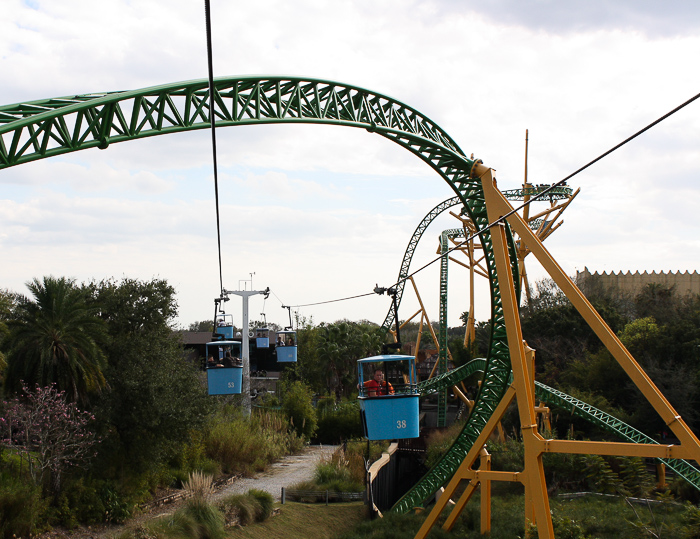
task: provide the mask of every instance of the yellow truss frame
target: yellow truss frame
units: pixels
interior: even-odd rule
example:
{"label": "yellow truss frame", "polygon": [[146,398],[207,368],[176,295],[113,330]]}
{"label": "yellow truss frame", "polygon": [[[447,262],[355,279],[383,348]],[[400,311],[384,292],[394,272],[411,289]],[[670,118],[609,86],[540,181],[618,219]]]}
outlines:
{"label": "yellow truss frame", "polygon": [[[553,539],[554,535],[542,462],[542,456],[545,452],[667,458],[694,460],[700,464],[700,442],[687,425],[569,277],[565,273],[525,222],[516,212],[507,217],[507,221],[582,316],[679,441],[677,445],[662,445],[546,439],[538,432],[534,392],[534,351],[527,348],[522,338],[517,301],[507,249],[505,225],[501,224],[492,228],[493,245],[513,373],[513,382],[455,474],[448,484],[416,535],[415,539],[424,539],[435,524],[462,481],[468,481],[469,485],[458,499],[442,528],[450,530],[478,485],[482,488],[481,518],[481,532],[490,532],[490,480],[521,482],[525,488],[525,522],[537,525],[538,539]],[[492,471],[483,446],[516,395],[524,445],[524,468],[522,472]],[[509,213],[514,209],[498,189],[491,169],[479,164],[474,168],[481,179],[490,223]],[[483,456],[480,469],[472,469],[478,457]]]}

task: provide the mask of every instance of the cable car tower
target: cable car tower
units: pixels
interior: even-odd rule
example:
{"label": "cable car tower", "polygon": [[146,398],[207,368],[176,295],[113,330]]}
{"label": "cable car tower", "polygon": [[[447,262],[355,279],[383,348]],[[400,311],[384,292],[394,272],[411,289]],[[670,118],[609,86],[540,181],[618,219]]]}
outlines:
{"label": "cable car tower", "polygon": [[266,300],[269,297],[270,291],[269,287],[262,291],[258,291],[252,290],[252,273],[250,281],[239,281],[239,288],[241,283],[250,282],[251,290],[240,290],[232,291],[223,289],[220,297],[218,301],[229,301],[228,295],[235,295],[242,298],[242,360],[243,364],[242,379],[243,411],[246,418],[250,416],[252,407],[250,395],[250,348],[249,341],[250,335],[249,312],[249,298],[252,296],[262,294]]}

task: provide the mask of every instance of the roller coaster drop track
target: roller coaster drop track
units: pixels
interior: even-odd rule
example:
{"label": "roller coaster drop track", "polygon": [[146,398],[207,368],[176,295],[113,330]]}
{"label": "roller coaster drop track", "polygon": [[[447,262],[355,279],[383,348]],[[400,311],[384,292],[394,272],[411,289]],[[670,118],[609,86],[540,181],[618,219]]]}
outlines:
{"label": "roller coaster drop track", "polygon": [[[464,206],[464,210],[477,228],[485,257],[491,294],[491,337],[489,351],[483,365],[482,385],[466,425],[451,449],[406,496],[397,503],[393,510],[404,512],[424,502],[453,475],[502,399],[510,384],[511,370],[504,315],[498,282],[491,232],[486,228],[488,221],[481,180],[472,173],[477,161],[469,159],[449,135],[436,124],[416,110],[390,97],[353,86],[323,80],[277,77],[215,78],[214,85],[215,119],[218,127],[278,123],[310,123],[361,128],[389,139],[423,160],[448,183]],[[110,144],[158,135],[211,128],[208,81],[204,79],[123,92],[113,92],[47,99],[0,107],[0,169],[89,148],[107,149]],[[506,240],[514,288],[519,297],[517,260],[510,227],[506,225]],[[439,385],[450,386],[458,381],[462,371],[451,371],[433,380],[422,389],[436,391]]]}

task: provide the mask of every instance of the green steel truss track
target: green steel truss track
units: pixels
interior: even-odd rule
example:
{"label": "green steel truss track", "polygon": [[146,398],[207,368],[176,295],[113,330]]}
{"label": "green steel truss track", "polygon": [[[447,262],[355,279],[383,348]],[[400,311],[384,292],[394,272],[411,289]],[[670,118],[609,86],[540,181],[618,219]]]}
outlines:
{"label": "green steel truss track", "polygon": [[[449,239],[466,235],[463,229],[451,229],[442,232],[440,239],[440,245],[441,261],[440,261],[439,332],[438,338],[439,342],[438,365],[437,374],[442,374],[448,372],[447,312],[448,302],[448,285]],[[447,398],[448,387],[438,391],[438,411],[437,426],[442,427],[446,426]]]}
{"label": "green steel truss track", "polygon": [[[531,197],[538,195],[543,191],[550,187],[550,185],[539,185],[523,188],[508,190],[502,192],[505,198],[516,201],[523,201],[526,196]],[[556,200],[565,200],[571,196],[573,192],[573,189],[564,185],[553,188],[545,197],[551,201]]]}
{"label": "green steel truss track", "polygon": [[[157,135],[210,127],[208,81],[204,79],[131,91],[94,94],[50,99],[0,107],[0,169],[48,157],[94,147],[106,148],[109,144]],[[218,126],[270,123],[318,123],[353,126],[375,131],[409,148],[441,170],[450,184],[467,190],[469,172],[473,161],[466,158],[455,142],[436,124],[411,107],[385,96],[356,87],[323,80],[272,77],[215,78],[215,117]]]}
{"label": "green steel truss track", "polygon": [[[416,248],[425,231],[432,222],[441,214],[448,209],[455,206],[464,204],[460,197],[453,197],[442,202],[433,208],[423,219],[414,232],[405,251],[397,279],[397,305],[400,305],[406,281],[409,274],[409,268]],[[390,306],[385,319],[382,325],[383,329],[388,332],[394,322],[394,314],[393,307]]]}
{"label": "green steel truss track", "polygon": [[[485,229],[488,221],[480,180],[471,176],[474,160],[468,158],[446,132],[418,111],[392,98],[357,87],[323,80],[277,77],[237,77],[215,79],[214,113],[218,127],[272,123],[310,123],[356,127],[378,134],[400,145],[427,163],[449,184],[462,203],[469,217],[478,229]],[[106,149],[110,144],[158,135],[210,128],[208,82],[203,79],[131,91],[85,95],[43,100],[0,107],[0,169],[89,148]],[[483,428],[507,389],[511,372],[503,313],[490,232],[486,230],[479,235],[488,272],[492,303],[491,320],[491,340],[481,389],[464,430],[457,439],[461,447],[469,447]],[[451,451],[441,462],[437,472],[429,473],[412,491],[412,507],[425,500],[454,473],[466,452]],[[509,251],[516,285],[519,281],[512,235],[507,227]]]}
{"label": "green steel truss track", "polygon": [[[646,444],[657,444],[659,443],[631,426],[608,414],[586,403],[564,393],[535,381],[535,396],[540,400],[567,411],[592,423],[616,435],[625,441]],[[657,459],[696,488],[700,491],[700,471],[685,460],[677,459]]]}
{"label": "green steel truss track", "polygon": [[[584,402],[536,381],[535,386],[535,396],[540,400],[579,416],[628,442],[654,444],[658,442],[614,417]],[[424,479],[395,504],[391,511],[405,513],[418,506],[428,491],[432,490],[432,495],[444,484],[439,482],[439,478],[444,477],[446,482],[453,476],[452,466],[460,464],[472,446],[466,437],[460,436],[454,443],[443,458],[426,474],[426,478],[433,478],[429,485]],[[474,359],[465,365],[421,383],[418,388],[421,395],[427,395],[455,385],[485,370],[487,363],[485,359]],[[700,471],[688,462],[680,459],[656,459],[662,462],[694,487],[700,491]],[[417,497],[414,491],[416,487],[421,488],[421,495]],[[471,416],[464,429],[469,427]]]}

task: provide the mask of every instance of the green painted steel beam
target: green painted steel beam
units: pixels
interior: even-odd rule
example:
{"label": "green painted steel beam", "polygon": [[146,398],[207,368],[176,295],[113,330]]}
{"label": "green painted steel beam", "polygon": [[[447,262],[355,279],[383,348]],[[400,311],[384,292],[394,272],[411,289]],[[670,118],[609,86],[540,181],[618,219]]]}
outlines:
{"label": "green painted steel beam", "polygon": [[[569,412],[620,437],[623,441],[645,444],[658,444],[657,441],[631,426],[616,418],[574,397],[535,381],[535,395],[540,400]],[[664,464],[694,487],[700,491],[700,471],[685,460],[679,459],[655,459]]]}

